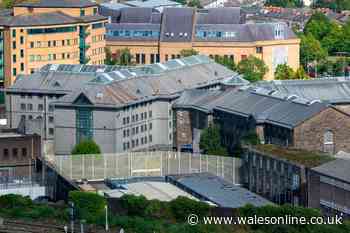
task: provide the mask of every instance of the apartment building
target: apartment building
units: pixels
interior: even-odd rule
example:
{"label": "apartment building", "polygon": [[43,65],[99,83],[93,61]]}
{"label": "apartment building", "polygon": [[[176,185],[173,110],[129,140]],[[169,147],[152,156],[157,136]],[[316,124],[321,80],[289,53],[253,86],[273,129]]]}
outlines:
{"label": "apartment building", "polygon": [[21,2],[14,6],[12,15],[8,17],[0,17],[1,34],[0,35],[0,80],[5,87],[9,87],[14,81],[19,74],[30,74],[49,63],[66,64],[103,64],[105,57],[105,24],[107,20],[105,17],[98,15],[98,8],[96,3],[85,0],[40,0],[36,1]]}
{"label": "apartment building", "polygon": [[251,24],[245,23],[245,15],[240,8],[214,8],[202,10],[190,8],[165,8],[162,13],[156,12],[150,8],[140,8],[128,7],[107,12],[106,15],[110,17],[112,23],[107,24],[106,44],[115,55],[121,48],[129,48],[134,57],[134,62],[138,64],[146,64],[165,61],[180,57],[181,50],[186,49],[193,49],[204,55],[214,58],[218,56],[222,56],[232,59],[236,64],[250,55],[260,58],[267,64],[269,70],[264,79],[270,80],[274,78],[274,72],[277,65],[286,63],[294,69],[299,68],[299,47],[300,41],[290,28],[284,23],[261,23]]}

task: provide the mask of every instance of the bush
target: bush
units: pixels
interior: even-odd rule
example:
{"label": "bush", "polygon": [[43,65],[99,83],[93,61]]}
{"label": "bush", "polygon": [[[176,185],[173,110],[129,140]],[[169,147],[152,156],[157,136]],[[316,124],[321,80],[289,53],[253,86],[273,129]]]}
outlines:
{"label": "bush", "polygon": [[187,216],[191,214],[195,214],[200,217],[207,216],[209,215],[210,207],[208,204],[194,200],[190,199],[189,198],[180,196],[169,203],[171,212],[174,218],[179,221],[181,222],[186,221]]}
{"label": "bush", "polygon": [[6,195],[0,196],[0,208],[8,209],[15,208],[27,208],[32,206],[33,204],[32,200],[28,197],[24,197],[20,195],[14,194],[10,194]]}
{"label": "bush", "polygon": [[92,140],[84,140],[77,144],[76,144],[71,153],[73,154],[71,155],[89,154],[101,154],[101,151],[99,146]]}
{"label": "bush", "polygon": [[135,216],[145,216],[145,211],[149,204],[149,201],[143,196],[128,195],[124,195],[120,198],[121,206],[128,211],[128,215]]}
{"label": "bush", "polygon": [[107,203],[105,198],[104,197],[94,193],[86,192],[75,191],[71,191],[69,194],[69,200],[73,202],[76,209],[76,213],[80,219],[84,219],[91,223],[95,222],[99,219],[101,215],[104,215],[105,207]]}

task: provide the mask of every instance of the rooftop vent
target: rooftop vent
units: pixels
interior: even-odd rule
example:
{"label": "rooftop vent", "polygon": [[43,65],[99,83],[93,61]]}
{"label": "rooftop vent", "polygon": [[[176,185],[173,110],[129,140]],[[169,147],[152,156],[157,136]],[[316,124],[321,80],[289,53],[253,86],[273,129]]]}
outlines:
{"label": "rooftop vent", "polygon": [[180,31],[179,36],[182,37],[183,35],[182,31],[181,33]]}
{"label": "rooftop vent", "polygon": [[56,71],[58,69],[59,65],[57,64],[51,64],[49,71]]}
{"label": "rooftop vent", "polygon": [[174,37],[174,33],[171,33],[170,36],[173,37]]}
{"label": "rooftop vent", "polygon": [[104,69],[103,68],[99,68],[95,71],[98,73],[100,73],[104,72]]}
{"label": "rooftop vent", "polygon": [[321,103],[321,100],[316,99],[318,100],[313,100],[308,103],[308,105],[311,105],[315,103]]}
{"label": "rooftop vent", "polygon": [[185,32],[184,35],[184,37],[187,37],[188,35],[189,34]]}
{"label": "rooftop vent", "polygon": [[171,35],[169,34],[171,33],[167,32],[164,34],[168,37]]}
{"label": "rooftop vent", "polygon": [[299,98],[297,95],[291,95],[286,98],[288,100],[293,100]]}
{"label": "rooftop vent", "polygon": [[98,99],[102,99],[103,97],[103,93],[99,92],[96,94],[96,98]]}

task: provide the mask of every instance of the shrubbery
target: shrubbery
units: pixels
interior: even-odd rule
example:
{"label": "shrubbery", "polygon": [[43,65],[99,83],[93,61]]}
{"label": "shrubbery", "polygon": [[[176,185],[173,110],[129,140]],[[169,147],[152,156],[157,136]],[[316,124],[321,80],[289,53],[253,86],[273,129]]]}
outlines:
{"label": "shrubbery", "polygon": [[84,219],[88,222],[93,223],[95,222],[104,215],[105,206],[107,205],[106,199],[104,197],[94,193],[86,192],[75,191],[71,191],[69,194],[69,200],[73,202],[75,207],[76,213],[78,218],[83,219]]}
{"label": "shrubbery", "polygon": [[71,155],[91,154],[101,154],[101,151],[99,146],[92,140],[85,140],[81,142],[77,144],[76,144],[71,153],[73,154]]}

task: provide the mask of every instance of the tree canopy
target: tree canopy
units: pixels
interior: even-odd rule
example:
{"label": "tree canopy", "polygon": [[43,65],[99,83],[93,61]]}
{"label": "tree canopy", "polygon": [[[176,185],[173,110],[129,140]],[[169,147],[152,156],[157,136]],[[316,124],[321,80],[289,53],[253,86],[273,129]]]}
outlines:
{"label": "tree canopy", "polygon": [[268,71],[268,68],[264,62],[264,61],[254,56],[250,55],[249,57],[240,61],[237,66],[237,71],[241,74],[242,74],[245,79],[251,82],[254,82],[262,80],[264,76]]}
{"label": "tree canopy", "polygon": [[180,52],[181,57],[186,57],[196,55],[198,55],[198,51],[194,50],[196,49],[191,48],[189,49],[184,49],[180,51]]}
{"label": "tree canopy", "polygon": [[294,73],[293,69],[286,64],[279,64],[276,68],[275,73],[274,75],[276,80],[283,80],[294,79],[295,76]]}
{"label": "tree canopy", "polygon": [[112,54],[109,48],[106,48],[105,53],[106,51],[106,57],[105,64],[110,65],[111,65],[129,66],[133,64],[132,61],[133,57],[129,49],[130,48],[125,48],[118,50],[117,50],[115,54]]}
{"label": "tree canopy", "polygon": [[334,1],[326,0],[315,0],[312,6],[316,8],[329,8],[335,11],[339,12],[345,10],[350,10],[350,1],[348,0],[332,0]]}
{"label": "tree canopy", "polygon": [[99,146],[92,140],[84,140],[77,144],[76,144],[71,153],[73,154],[71,155],[91,154],[101,154],[101,151]]}
{"label": "tree canopy", "polygon": [[309,64],[315,61],[319,61],[326,58],[328,54],[326,50],[322,47],[320,43],[313,35],[309,33],[309,34],[301,36],[300,51],[300,61],[304,68],[307,68],[308,64]]}
{"label": "tree canopy", "polygon": [[265,6],[273,6],[287,8],[296,8],[296,7],[300,8],[304,6],[304,5],[302,0],[266,0],[265,2]]}
{"label": "tree canopy", "polygon": [[200,137],[200,141],[199,145],[201,150],[206,154],[213,155],[224,155],[222,156],[228,155],[226,148],[222,146],[221,142],[220,129],[218,125],[214,124],[210,124],[206,129],[202,130],[201,136]]}

